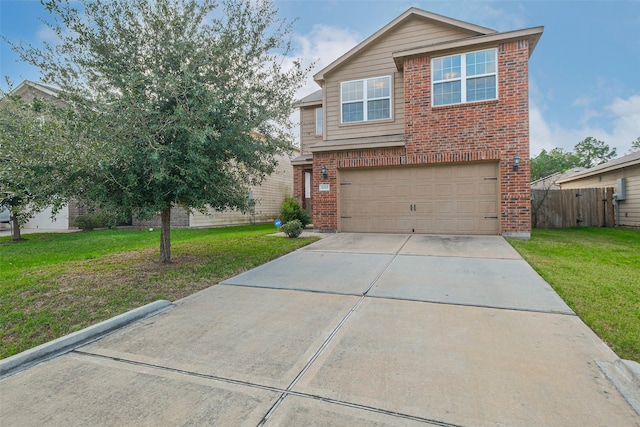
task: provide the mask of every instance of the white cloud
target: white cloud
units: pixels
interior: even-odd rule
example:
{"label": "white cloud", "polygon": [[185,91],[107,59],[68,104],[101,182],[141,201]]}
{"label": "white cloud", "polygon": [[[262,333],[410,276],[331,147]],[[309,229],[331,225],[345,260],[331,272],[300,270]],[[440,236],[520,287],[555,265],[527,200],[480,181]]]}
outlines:
{"label": "white cloud", "polygon": [[514,7],[510,4],[508,8],[500,7],[504,5],[499,2],[485,1],[470,1],[465,1],[446,2],[440,1],[434,3],[424,4],[418,4],[417,7],[424,9],[433,11],[439,14],[500,31],[506,31],[523,28],[527,27],[526,12],[525,8],[521,5]]}
{"label": "white cloud", "polygon": [[324,25],[314,25],[309,33],[294,36],[294,43],[298,44],[297,56],[303,59],[303,65],[308,66],[315,62],[314,66],[304,86],[300,89],[299,94],[302,97],[307,95],[319,89],[318,85],[313,80],[313,75],[353,48],[363,38],[360,34],[352,30]]}
{"label": "white cloud", "polygon": [[588,106],[592,103],[592,99],[589,96],[583,95],[574,100],[572,103],[573,106]]}
{"label": "white cloud", "polygon": [[60,43],[60,39],[54,30],[47,26],[43,25],[36,31],[36,36],[38,40],[52,44]]}
{"label": "white cloud", "polygon": [[629,151],[631,142],[640,136],[640,95],[633,95],[625,99],[617,98],[600,110],[590,109],[587,113],[588,115],[608,118],[611,125],[609,130],[602,127],[589,125],[587,120],[581,120],[579,128],[571,128],[556,122],[550,121],[544,117],[544,112],[534,101],[530,104],[530,138],[531,156],[537,156],[542,149],[549,151],[557,146],[571,152],[574,146],[579,142],[590,136],[603,141],[612,148],[616,148],[618,156],[624,155]]}
{"label": "white cloud", "polygon": [[[296,46],[295,56],[301,59],[303,67],[310,67],[313,63],[313,68],[310,72],[304,84],[297,92],[297,97],[301,98],[314,92],[320,88],[313,80],[313,75],[353,48],[363,38],[360,34],[352,30],[324,25],[314,25],[309,33],[294,35],[293,41]],[[294,128],[291,130],[297,142],[299,138],[299,111],[295,110],[291,116],[291,120],[294,124]]]}
{"label": "white cloud", "polygon": [[618,144],[609,144],[618,147],[618,154],[625,154],[630,148],[631,142],[640,137],[640,95],[633,95],[626,99],[616,98],[611,104],[606,107],[614,116],[613,123],[613,138]]}

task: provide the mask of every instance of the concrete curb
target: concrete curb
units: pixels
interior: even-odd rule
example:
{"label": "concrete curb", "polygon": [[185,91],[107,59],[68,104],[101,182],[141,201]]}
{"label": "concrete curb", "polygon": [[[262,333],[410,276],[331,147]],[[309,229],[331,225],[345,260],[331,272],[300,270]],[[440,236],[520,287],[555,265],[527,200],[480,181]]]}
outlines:
{"label": "concrete curb", "polygon": [[122,314],[75,332],[38,346],[2,360],[0,360],[0,379],[13,374],[19,371],[53,357],[61,355],[89,342],[93,341],[108,333],[134,322],[155,315],[174,306],[169,301],[159,300],[154,302]]}
{"label": "concrete curb", "polygon": [[632,407],[640,416],[640,364],[634,361],[619,359],[612,363],[606,362],[596,362],[600,368]]}

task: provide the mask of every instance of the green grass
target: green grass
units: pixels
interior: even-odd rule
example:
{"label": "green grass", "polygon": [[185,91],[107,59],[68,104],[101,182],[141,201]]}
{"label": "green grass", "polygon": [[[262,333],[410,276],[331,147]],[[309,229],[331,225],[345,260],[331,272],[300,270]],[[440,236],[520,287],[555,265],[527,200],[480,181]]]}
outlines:
{"label": "green grass", "polygon": [[167,265],[159,263],[159,230],[103,230],[90,232],[25,235],[26,241],[12,244],[8,238],[0,238],[0,358],[4,358],[156,300],[163,299],[174,301],[213,285],[224,279],[261,264],[315,241],[317,237],[293,239],[267,236],[275,231],[272,225],[251,226],[208,229],[172,229],[172,263]]}
{"label": "green grass", "polygon": [[573,229],[553,230],[534,229],[530,241],[509,240],[511,244],[556,291],[584,322],[622,358],[640,362],[640,230],[617,228],[571,228]]}

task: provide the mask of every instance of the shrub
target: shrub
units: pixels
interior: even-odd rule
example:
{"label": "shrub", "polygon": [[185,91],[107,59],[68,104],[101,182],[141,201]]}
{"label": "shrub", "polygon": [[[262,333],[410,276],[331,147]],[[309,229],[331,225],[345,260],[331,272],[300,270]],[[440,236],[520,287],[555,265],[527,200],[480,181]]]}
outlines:
{"label": "shrub", "polygon": [[303,228],[312,222],[309,214],[307,210],[302,209],[300,205],[297,200],[291,196],[287,196],[281,206],[280,219],[285,224],[289,222],[294,220],[298,220],[301,224]]}
{"label": "shrub", "polygon": [[114,227],[118,224],[118,220],[117,216],[111,213],[107,212],[96,212],[94,213],[90,213],[79,215],[74,221],[75,226],[84,230],[91,230],[95,228],[110,228]]}
{"label": "shrub", "polygon": [[280,231],[284,232],[289,238],[296,238],[302,233],[303,229],[302,223],[299,220],[295,219],[294,220],[287,222],[280,227]]}

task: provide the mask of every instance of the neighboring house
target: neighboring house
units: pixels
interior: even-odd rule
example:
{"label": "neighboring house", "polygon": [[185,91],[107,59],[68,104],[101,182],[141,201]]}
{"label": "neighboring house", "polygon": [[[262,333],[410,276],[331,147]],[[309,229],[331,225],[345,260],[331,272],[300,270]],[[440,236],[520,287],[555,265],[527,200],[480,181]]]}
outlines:
{"label": "neighboring house", "polygon": [[558,185],[563,189],[613,187],[615,192],[614,197],[617,203],[616,224],[621,226],[640,227],[640,151],[638,151],[585,170],[568,178],[556,181]]}
{"label": "neighboring house", "polygon": [[532,182],[530,183],[531,190],[559,190],[560,186],[556,182],[570,177],[586,169],[582,167],[575,167],[563,172],[558,172]]}
{"label": "neighboring house", "polygon": [[[206,215],[194,210],[190,215],[185,209],[178,207],[172,208],[171,217],[171,227],[183,227],[196,228],[271,222],[279,217],[281,206],[287,195],[293,194],[293,169],[290,156],[276,156],[278,163],[276,170],[271,175],[267,176],[261,185],[251,187],[247,197],[254,200],[254,208],[245,213],[235,210],[228,210],[220,212],[210,209]],[[147,221],[133,220],[133,225],[137,227],[159,227],[161,223],[159,216]],[[294,150],[294,155],[299,154],[298,150]]]}
{"label": "neighboring house", "polygon": [[[78,215],[85,212],[74,202],[61,208],[52,219],[50,207],[34,215],[23,227],[23,229],[35,229],[64,230],[73,228],[72,223]],[[25,80],[12,91],[12,94],[20,96],[26,102],[30,102],[37,98],[52,101],[61,107],[65,103],[59,99],[59,90],[43,84]]]}
{"label": "neighboring house", "polygon": [[[238,211],[227,210],[223,212],[209,211],[210,215],[206,215],[196,211],[189,215],[183,208],[174,208],[172,212],[172,227],[203,227],[246,224],[264,222],[271,222],[279,216],[281,206],[286,196],[293,194],[293,171],[290,156],[277,156],[278,164],[276,171],[265,179],[261,185],[251,187],[248,196],[255,200],[255,208],[244,214]],[[63,230],[75,228],[73,224],[77,216],[87,211],[75,201],[72,201],[58,212],[52,221],[50,207],[38,213],[24,225],[23,229],[34,229]],[[19,85],[12,93],[21,96],[25,101],[29,102],[36,98],[48,99],[60,104],[58,97],[59,90],[48,86],[26,80]],[[160,226],[160,217],[147,221],[132,220],[134,226]],[[300,154],[296,149],[294,155]],[[1,229],[5,224],[0,224]]]}
{"label": "neighboring house", "polygon": [[528,61],[543,31],[542,27],[505,32],[500,32],[417,9],[411,8],[315,75],[314,79],[322,89],[299,102],[301,121],[301,156],[294,160],[294,195],[312,211],[314,229],[318,231],[465,234],[488,234],[530,238]]}

